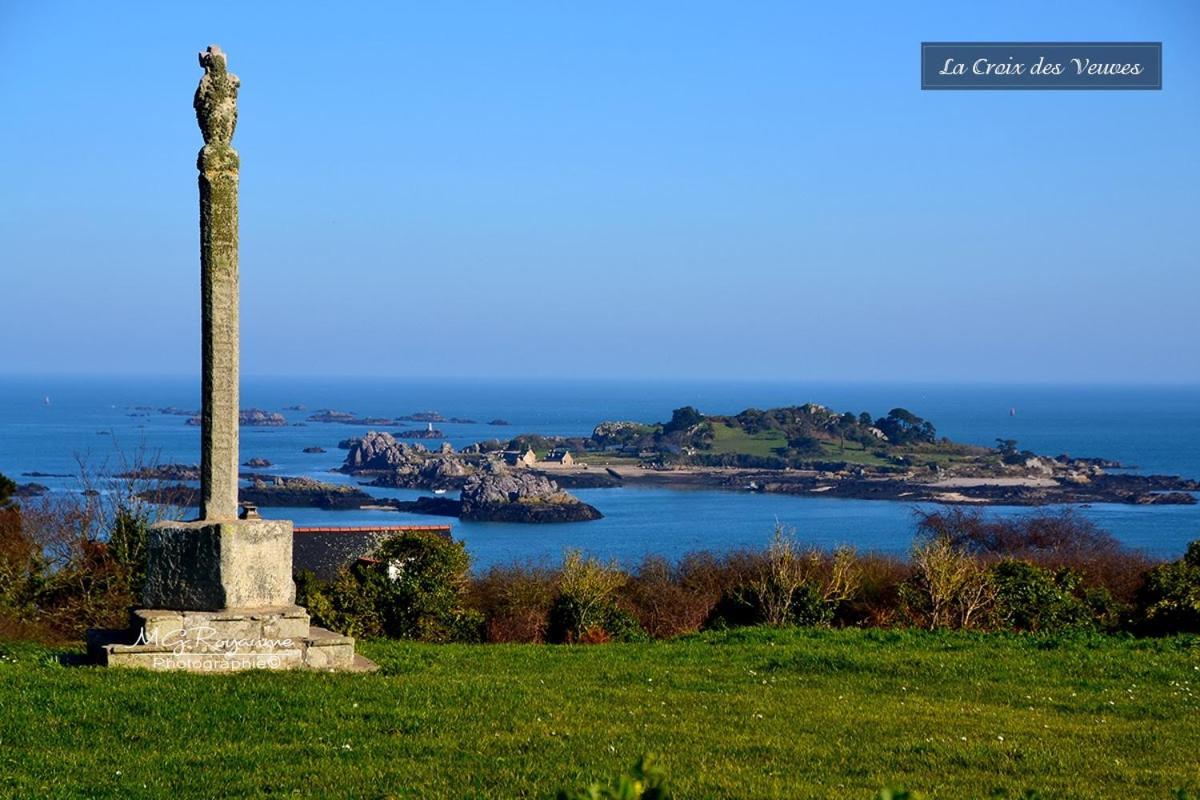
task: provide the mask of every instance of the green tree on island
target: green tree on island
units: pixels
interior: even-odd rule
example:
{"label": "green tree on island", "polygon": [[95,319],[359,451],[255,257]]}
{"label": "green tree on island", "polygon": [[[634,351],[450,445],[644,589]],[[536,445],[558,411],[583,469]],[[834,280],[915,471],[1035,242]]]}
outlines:
{"label": "green tree on island", "polygon": [[931,443],[936,440],[936,432],[932,423],[903,408],[893,408],[887,415],[876,420],[875,427],[879,428],[887,437],[889,441],[895,444]]}
{"label": "green tree on island", "polygon": [[663,432],[667,434],[679,431],[685,431],[698,424],[704,421],[705,417],[695,408],[691,406],[686,406],[674,410],[672,414],[672,418],[663,428]]}

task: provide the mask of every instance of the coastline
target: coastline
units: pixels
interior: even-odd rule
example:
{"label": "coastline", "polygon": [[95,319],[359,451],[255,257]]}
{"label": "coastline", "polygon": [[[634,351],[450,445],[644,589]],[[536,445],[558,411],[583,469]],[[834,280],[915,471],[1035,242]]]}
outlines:
{"label": "coastline", "polygon": [[642,465],[607,466],[540,464],[533,468],[567,488],[606,488],[624,485],[648,485],[671,489],[712,489],[794,495],[819,495],[857,499],[958,504],[1028,506],[1091,503],[1119,503],[1137,505],[1191,505],[1197,502],[1193,493],[1200,491],[1200,482],[1174,476],[1148,476],[1124,473],[1107,473],[1093,477],[1086,483],[1070,483],[1049,477],[1025,476],[964,477],[926,481],[909,476],[856,478],[813,470],[762,470],[725,467],[689,467],[655,468]]}

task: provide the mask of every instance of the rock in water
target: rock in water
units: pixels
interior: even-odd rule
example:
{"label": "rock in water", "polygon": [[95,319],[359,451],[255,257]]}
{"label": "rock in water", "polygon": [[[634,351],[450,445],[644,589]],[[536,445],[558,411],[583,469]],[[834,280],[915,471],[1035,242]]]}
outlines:
{"label": "rock in water", "polygon": [[[283,427],[288,425],[287,420],[282,414],[252,408],[239,411],[239,425],[243,427]],[[193,416],[187,419],[186,424],[192,426],[200,426],[202,422],[201,417]]]}
{"label": "rock in water", "polygon": [[437,455],[433,456],[410,448],[406,453],[408,460],[376,478],[370,485],[391,488],[439,489],[460,488],[475,471],[473,466],[457,457]]}
{"label": "rock in water", "polygon": [[[329,510],[357,510],[363,506],[375,503],[375,499],[357,487],[323,482],[304,477],[279,476],[265,480],[261,477],[251,478],[249,485],[239,488],[239,500],[261,507],[318,508]],[[152,503],[188,507],[198,505],[200,492],[192,486],[177,484],[159,487],[140,492],[138,496]]]}
{"label": "rock in water", "polygon": [[564,491],[552,480],[544,476],[524,471],[513,473],[497,465],[490,465],[487,469],[468,479],[461,492],[462,511],[461,516],[463,520],[535,523],[587,521],[602,518],[602,514],[595,508]]}
{"label": "rock in water", "polygon": [[282,414],[275,412],[270,412],[255,408],[242,410],[239,415],[239,425],[246,426],[279,427],[287,425],[287,421]]}
{"label": "rock in water", "polygon": [[390,434],[383,432],[370,431],[362,438],[349,441],[349,450],[341,470],[348,473],[368,471],[390,471],[409,462],[408,448],[400,443]]}

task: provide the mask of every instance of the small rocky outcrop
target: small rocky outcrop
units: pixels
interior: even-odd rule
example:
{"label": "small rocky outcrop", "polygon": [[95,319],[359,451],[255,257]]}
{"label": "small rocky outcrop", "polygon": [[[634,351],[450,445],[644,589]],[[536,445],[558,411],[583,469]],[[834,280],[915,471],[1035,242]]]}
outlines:
{"label": "small rocky outcrop", "polygon": [[255,408],[242,410],[239,414],[239,422],[240,426],[261,427],[282,427],[288,424],[286,418],[278,412],[270,412]]}
{"label": "small rocky outcrop", "polygon": [[42,484],[33,482],[17,484],[12,497],[24,499],[32,498],[41,496],[45,494],[49,491],[48,487]]}
{"label": "small rocky outcrop", "polygon": [[357,487],[328,483],[305,477],[276,477],[269,480],[255,479],[250,485],[239,490],[240,499],[260,506],[311,507],[330,509],[356,509],[373,501],[372,497]]}
{"label": "small rocky outcrop", "polygon": [[1139,505],[1193,505],[1197,503],[1196,497],[1189,492],[1147,492],[1133,495],[1129,502]]}
{"label": "small rocky outcrop", "polygon": [[[278,412],[271,412],[255,408],[244,409],[239,412],[239,426],[244,427],[284,427],[288,425],[286,418]],[[201,416],[192,416],[186,420],[186,425],[197,426],[201,425]]]}
{"label": "small rocky outcrop", "polygon": [[385,432],[372,431],[360,438],[346,440],[348,452],[340,471],[353,474],[372,471],[389,472],[410,462],[409,448],[396,440],[394,436]]}
{"label": "small rocky outcrop", "polygon": [[461,453],[466,454],[480,454],[494,452],[500,452],[506,449],[506,443],[496,439],[489,439],[467,445],[461,449]]}
{"label": "small rocky outcrop", "polygon": [[322,454],[327,452],[324,447],[316,446],[312,446],[303,448],[302,452],[310,454]]}
{"label": "small rocky outcrop", "polygon": [[512,424],[508,421],[501,418],[497,418],[489,421],[487,424],[491,426],[508,426]]}
{"label": "small rocky outcrop", "polygon": [[323,409],[314,413],[307,418],[309,421],[327,423],[339,423],[348,422],[357,419],[355,415],[349,412],[338,411],[331,409]]}
{"label": "small rocky outcrop", "polygon": [[118,477],[123,479],[177,481],[198,481],[200,477],[200,470],[198,465],[176,464],[145,466],[119,473]]}
{"label": "small rocky outcrop", "polygon": [[414,449],[408,450],[409,460],[370,482],[374,486],[393,488],[460,488],[475,471],[474,466],[460,458],[440,455],[430,456],[421,454]]}
{"label": "small rocky outcrop", "polygon": [[406,501],[391,499],[385,504],[398,511],[417,514],[458,517],[461,515],[461,505],[460,501],[442,497],[434,497],[422,496],[413,501]]}
{"label": "small rocky outcrop", "polygon": [[271,461],[265,458],[257,457],[248,459],[243,465],[244,466],[254,468],[267,468],[273,465]]}
{"label": "small rocky outcrop", "polygon": [[396,436],[400,438],[408,439],[431,440],[445,438],[445,434],[440,430],[433,428],[417,429],[398,432]]}
{"label": "small rocky outcrop", "polygon": [[562,490],[553,480],[528,471],[512,472],[489,462],[488,467],[467,480],[461,492],[461,516],[463,520],[538,523],[571,522],[594,520],[603,516],[597,509]]}
{"label": "small rocky outcrop", "polygon": [[[300,507],[333,510],[353,510],[375,503],[375,499],[357,487],[323,482],[303,477],[270,477],[254,476],[249,485],[239,488],[239,500],[263,507]],[[142,492],[138,495],[152,503],[194,508],[199,502],[199,490],[191,486],[176,484]]]}
{"label": "small rocky outcrop", "polygon": [[470,465],[460,459],[439,456],[428,459],[422,465],[419,470],[419,476],[423,485],[428,485],[436,488],[461,486],[475,471]]}
{"label": "small rocky outcrop", "polygon": [[438,423],[448,421],[441,414],[435,411],[422,411],[396,418],[402,421],[415,422]]}
{"label": "small rocky outcrop", "polygon": [[310,422],[356,425],[365,425],[389,426],[399,424],[396,419],[385,417],[360,417],[352,413],[328,409],[322,409],[307,417]]}

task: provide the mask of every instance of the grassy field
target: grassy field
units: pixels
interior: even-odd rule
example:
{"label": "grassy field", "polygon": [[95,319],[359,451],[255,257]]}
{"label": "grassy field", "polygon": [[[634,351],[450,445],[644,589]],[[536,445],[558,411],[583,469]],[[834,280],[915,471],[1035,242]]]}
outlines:
{"label": "grassy field", "polygon": [[123,672],[60,666],[49,650],[0,644],[0,795],[19,797],[297,796],[301,797],[540,798],[619,774],[646,752],[660,753],[678,798],[873,797],[882,786],[907,786],[941,798],[1016,796],[1035,788],[1042,797],[1169,798],[1174,789],[1200,789],[1200,640],[1147,641],[1105,637],[1053,640],[1003,635],[745,629],[667,642],[606,646],[442,645],[368,641],[362,648],[384,668],[376,675],[268,674],[209,676]]}
{"label": "grassy field", "polygon": [[876,456],[873,451],[858,442],[848,441],[843,444],[836,441],[826,441],[821,443],[821,458],[831,461],[844,461],[848,463],[866,466],[880,466],[888,464],[887,460]]}
{"label": "grassy field", "polygon": [[711,447],[707,452],[713,454],[746,454],[763,457],[778,455],[777,450],[787,447],[787,439],[781,432],[772,430],[755,434],[751,434],[741,429],[722,424],[712,424],[713,437]]}

